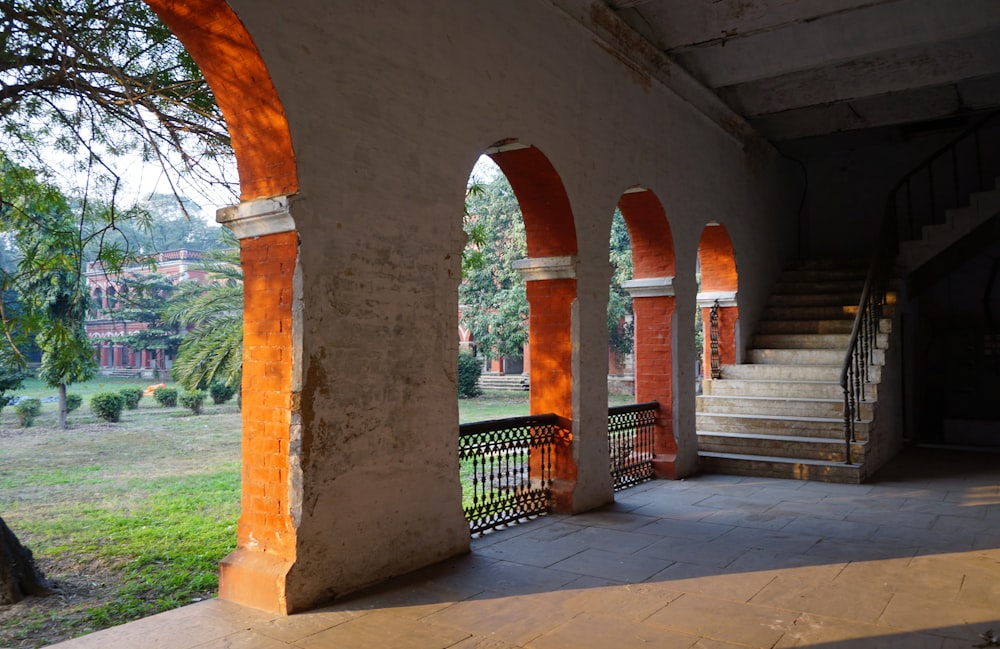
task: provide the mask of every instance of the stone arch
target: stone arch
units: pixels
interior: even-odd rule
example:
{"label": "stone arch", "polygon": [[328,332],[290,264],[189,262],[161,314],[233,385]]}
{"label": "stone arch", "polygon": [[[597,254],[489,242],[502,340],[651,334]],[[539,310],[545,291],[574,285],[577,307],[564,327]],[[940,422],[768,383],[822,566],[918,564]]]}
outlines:
{"label": "stone arch", "polygon": [[667,217],[660,201],[652,191],[635,185],[624,193],[618,203],[628,230],[632,252],[634,279],[624,285],[633,297],[635,373],[635,396],[637,402],[657,401],[659,405],[653,443],[654,471],[657,477],[672,479],[676,476],[677,443],[673,433],[673,362],[672,343],[675,302],[673,282],[675,270],[675,256],[672,236]]}
{"label": "stone arch", "polygon": [[698,305],[702,312],[704,331],[703,376],[707,379],[712,377],[712,357],[709,322],[712,308],[718,303],[718,360],[720,366],[738,363],[737,341],[738,309],[737,297],[738,289],[738,273],[735,253],[728,231],[724,225],[711,221],[703,229],[698,248],[698,255],[701,277],[701,286],[698,296]]}
{"label": "stone arch", "polygon": [[290,506],[296,499],[291,455],[293,362],[273,362],[276,357],[286,359],[295,346],[293,320],[294,271],[298,260],[299,240],[289,209],[288,197],[299,190],[298,170],[286,114],[268,70],[249,32],[225,0],[145,0],[186,48],[203,73],[226,120],[237,163],[242,204],[219,212],[219,220],[232,229],[240,241],[245,291],[244,300],[243,379],[245,399],[242,411],[242,484],[241,513],[237,533],[237,549],[221,562],[219,598],[271,611],[287,613],[297,605],[289,600],[286,578],[296,558],[297,532]]}
{"label": "stone arch", "polygon": [[[508,139],[496,143],[485,151],[507,177],[517,199],[525,227],[528,258],[514,264],[525,280],[529,312],[530,370],[530,413],[535,414],[554,413],[568,423],[573,421],[574,359],[573,321],[577,292],[576,266],[577,242],[575,223],[569,200],[560,176],[543,152],[536,147]],[[576,463],[572,445],[557,448],[553,464],[552,509],[564,512],[573,511],[573,495],[576,479]]]}

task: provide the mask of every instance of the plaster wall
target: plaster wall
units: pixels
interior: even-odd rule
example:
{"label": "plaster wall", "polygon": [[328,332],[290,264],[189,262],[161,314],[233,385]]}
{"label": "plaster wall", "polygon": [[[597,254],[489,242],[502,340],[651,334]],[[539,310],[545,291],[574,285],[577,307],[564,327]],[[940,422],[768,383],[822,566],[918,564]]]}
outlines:
{"label": "plaster wall", "polygon": [[295,564],[288,576],[289,611],[468,550],[468,530],[462,514],[457,458],[456,341],[464,188],[474,162],[491,144],[512,139],[540,148],[562,178],[574,215],[578,245],[577,302],[574,308],[573,412],[578,482],[574,505],[579,511],[613,499],[607,473],[605,312],[609,277],[608,244],[612,213],[624,189],[639,184],[657,194],[672,228],[676,259],[674,433],[678,440],[677,476],[696,471],[694,372],[695,261],[699,236],[707,221],[725,223],[737,253],[740,313],[755,318],[784,259],[794,253],[798,175],[768,145],[680,96],[657,74],[647,74],[622,44],[596,32],[585,16],[590,3],[488,0],[360,3],[319,0],[230,0],[260,50],[286,112],[299,170],[299,191],[289,208],[300,238],[301,313],[301,510],[297,519]]}

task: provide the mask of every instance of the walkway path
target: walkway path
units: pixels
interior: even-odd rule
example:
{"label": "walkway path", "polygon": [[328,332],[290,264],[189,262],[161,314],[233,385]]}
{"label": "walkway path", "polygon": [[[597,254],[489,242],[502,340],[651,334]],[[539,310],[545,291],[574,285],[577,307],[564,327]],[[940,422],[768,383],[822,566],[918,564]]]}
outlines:
{"label": "walkway path", "polygon": [[644,647],[698,649],[761,647],[956,649],[982,645],[981,633],[993,628],[1000,636],[1000,455],[967,455],[925,450],[905,454],[871,483],[860,486],[707,475],[676,482],[651,482],[620,493],[614,507],[574,517],[545,517],[474,540],[472,553],[411,575],[319,611],[282,618],[212,600],[57,645],[63,649],[111,648],[174,649],[315,649],[338,648],[567,649]]}

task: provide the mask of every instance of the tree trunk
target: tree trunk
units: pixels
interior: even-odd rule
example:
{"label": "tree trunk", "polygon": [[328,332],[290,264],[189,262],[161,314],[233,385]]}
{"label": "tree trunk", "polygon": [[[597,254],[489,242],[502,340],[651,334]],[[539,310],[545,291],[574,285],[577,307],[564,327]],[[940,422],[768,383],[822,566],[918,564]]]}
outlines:
{"label": "tree trunk", "polygon": [[15,603],[27,596],[44,596],[52,593],[42,574],[35,565],[31,551],[22,545],[4,521],[0,517],[0,605],[7,605]]}
{"label": "tree trunk", "polygon": [[58,426],[61,431],[67,429],[67,389],[65,383],[61,383],[58,388]]}

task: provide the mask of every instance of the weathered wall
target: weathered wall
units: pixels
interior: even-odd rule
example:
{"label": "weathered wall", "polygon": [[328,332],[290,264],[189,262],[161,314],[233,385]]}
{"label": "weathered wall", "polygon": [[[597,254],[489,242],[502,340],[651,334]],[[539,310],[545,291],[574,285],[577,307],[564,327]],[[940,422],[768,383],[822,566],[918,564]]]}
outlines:
{"label": "weathered wall", "polygon": [[695,471],[693,327],[696,289],[694,275],[698,238],[708,220],[726,224],[736,251],[742,318],[758,314],[782,260],[793,251],[796,170],[740,128],[713,120],[667,87],[663,73],[649,75],[616,49],[629,44],[592,31],[590,3],[563,2],[563,9],[543,0],[484,0],[362,3],[321,0],[232,0],[231,4],[259,47],[286,113],[298,165],[299,189],[290,211],[300,238],[302,383],[301,516],[297,521],[295,563],[287,579],[291,611],[467,549],[468,537],[460,506],[456,451],[457,296],[464,187],[475,160],[490,144],[511,138],[540,148],[560,175],[573,210],[579,249],[573,347],[574,416],[579,423],[579,482],[574,507],[583,509],[612,499],[606,473],[606,324],[609,232],[612,212],[624,189],[639,184],[656,192],[672,227],[676,256],[674,432],[678,439],[678,476]]}

